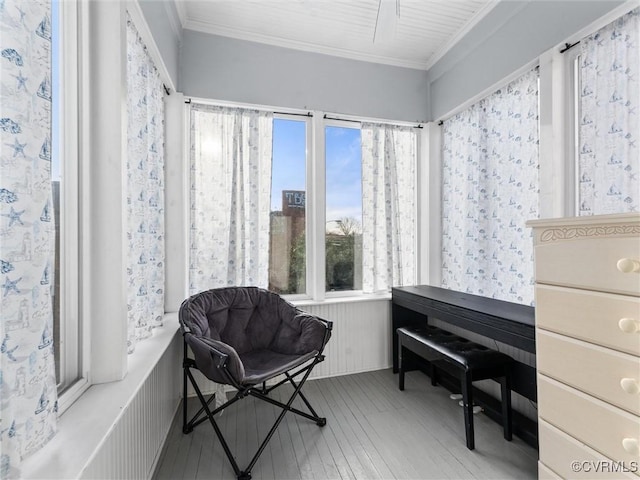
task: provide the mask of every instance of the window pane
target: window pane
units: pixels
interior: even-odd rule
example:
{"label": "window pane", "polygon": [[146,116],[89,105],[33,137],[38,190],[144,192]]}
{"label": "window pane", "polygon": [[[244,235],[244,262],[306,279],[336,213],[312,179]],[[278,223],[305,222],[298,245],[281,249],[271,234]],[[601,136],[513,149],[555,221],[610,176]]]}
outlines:
{"label": "window pane", "polygon": [[79,225],[78,218],[77,135],[77,88],[75,74],[71,73],[77,65],[75,32],[76,18],[76,7],[70,2],[52,1],[52,70],[51,75],[52,97],[51,120],[51,142],[42,146],[40,157],[50,154],[51,162],[52,212],[55,228],[55,257],[50,278],[52,291],[54,352],[55,358],[55,371],[59,395],[71,387],[81,376],[80,325],[78,315],[79,290],[78,285],[78,231]]}
{"label": "window pane", "polygon": [[305,233],[306,217],[306,193],[305,189],[306,167],[306,121],[301,121],[277,118],[273,122],[273,146],[271,202],[270,237],[269,289],[278,293],[285,294],[306,293],[306,237]]}
{"label": "window pane", "polygon": [[326,126],[325,132],[326,190],[326,225],[325,230],[326,264],[326,291],[362,290],[362,179],[361,156],[361,134],[359,129],[333,126]]}

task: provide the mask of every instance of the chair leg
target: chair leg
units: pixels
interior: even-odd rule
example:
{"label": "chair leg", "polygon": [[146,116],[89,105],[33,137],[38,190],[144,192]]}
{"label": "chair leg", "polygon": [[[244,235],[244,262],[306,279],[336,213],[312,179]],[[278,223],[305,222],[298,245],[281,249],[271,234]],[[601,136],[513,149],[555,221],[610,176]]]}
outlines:
{"label": "chair leg", "polygon": [[510,442],[512,439],[512,416],[511,399],[510,376],[509,370],[507,370],[504,377],[501,378],[501,384],[502,414],[504,434],[504,438]]}
{"label": "chair leg", "polygon": [[436,386],[438,385],[437,380],[437,370],[434,364],[434,361],[430,361],[430,370],[431,384],[432,386]]}
{"label": "chair leg", "polygon": [[[301,390],[298,394],[303,401],[311,413],[313,418],[319,426],[326,426],[326,418],[319,417],[319,416],[311,405]],[[294,380],[292,376],[291,377],[288,373],[284,373],[288,380],[294,388],[294,390],[298,388],[298,386]],[[295,414],[297,409],[291,409]]]}
{"label": "chair leg", "polygon": [[[237,477],[240,479],[250,478],[250,473],[253,467],[260,456],[281,422],[288,411],[295,411],[291,406],[298,395],[299,395],[302,388],[310,374],[314,366],[319,362],[317,358],[308,368],[303,377],[297,385],[293,393],[286,404],[283,407],[275,422],[267,434],[266,438],[263,441],[258,450],[250,462],[247,468],[241,473],[244,475],[249,475],[249,477]],[[270,397],[263,396],[250,390],[250,394],[266,400]]]}
{"label": "chair leg", "polygon": [[[216,422],[213,414],[209,407],[209,402],[205,399],[193,377],[188,367],[186,367],[185,372],[194,388],[196,394],[212,426],[235,473],[238,478],[249,479],[251,478],[248,470],[244,472],[240,470],[234,457],[223,435]],[[233,399],[226,403],[234,403]]]}
{"label": "chair leg", "polygon": [[187,392],[187,368],[189,367],[184,366],[183,369],[183,427],[182,429],[185,434],[189,433],[194,429],[190,426],[188,426],[188,412],[187,397],[188,399]]}
{"label": "chair leg", "polygon": [[[209,405],[213,399],[213,395],[206,401],[189,368],[198,368],[186,361],[184,370],[185,374],[185,386],[188,377],[202,406],[189,423],[185,419],[185,423],[190,432],[196,426],[208,419],[213,427],[238,480],[251,480],[251,470],[263,452],[287,412],[292,412],[314,421],[320,426],[326,425],[326,419],[319,417],[302,393],[301,390],[309,376],[314,366],[323,360],[319,357],[297,373],[304,374],[299,383],[292,380],[295,375],[287,374],[288,380],[294,387],[294,391],[286,404],[278,401],[267,395],[273,388],[268,388],[266,393],[262,393],[266,385],[245,388],[241,390],[230,400],[223,405],[214,410],[210,409]],[[240,470],[220,429],[214,417],[215,414],[246,396],[250,395],[277,406],[282,410],[249,464],[244,470]],[[312,413],[312,415],[292,407],[293,402],[299,395]],[[200,418],[202,413],[206,414]]]}
{"label": "chair leg", "polygon": [[467,449],[472,450],[475,448],[474,441],[473,409],[472,378],[470,372],[464,372],[461,377],[464,417]]}

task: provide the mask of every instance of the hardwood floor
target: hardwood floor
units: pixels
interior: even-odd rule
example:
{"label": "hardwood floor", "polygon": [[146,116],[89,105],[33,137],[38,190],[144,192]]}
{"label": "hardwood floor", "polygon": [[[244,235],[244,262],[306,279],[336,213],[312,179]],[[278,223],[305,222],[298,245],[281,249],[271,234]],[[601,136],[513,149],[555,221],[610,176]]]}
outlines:
{"label": "hardwood floor", "polygon": [[[312,422],[293,414],[288,413],[252,470],[252,479],[460,479],[537,478],[537,452],[515,436],[511,443],[503,439],[501,426],[480,413],[474,416],[476,448],[473,452],[466,449],[462,409],[443,387],[431,387],[428,377],[419,372],[407,372],[404,392],[398,390],[397,377],[390,369],[310,381],[304,387],[305,394],[318,413],[327,418],[327,425],[321,428]],[[174,422],[154,476],[155,480],[170,479],[234,479],[233,471],[209,423],[203,423],[187,436],[182,433],[180,413]],[[249,397],[223,411],[218,421],[241,468],[246,466],[278,414],[277,408]],[[282,398],[289,392],[275,390],[272,395]],[[189,399],[190,407],[197,408],[196,398]]]}

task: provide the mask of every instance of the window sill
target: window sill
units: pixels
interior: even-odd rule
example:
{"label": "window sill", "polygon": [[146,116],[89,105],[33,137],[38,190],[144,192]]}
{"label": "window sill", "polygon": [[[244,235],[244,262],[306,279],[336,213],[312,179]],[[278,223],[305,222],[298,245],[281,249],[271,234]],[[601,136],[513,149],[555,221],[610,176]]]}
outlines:
{"label": "window sill", "polygon": [[164,326],[156,330],[153,336],[137,345],[136,350],[129,359],[127,376],[122,380],[103,384],[91,385],[58,419],[58,432],[47,445],[22,463],[22,479],[66,479],[79,478],[135,395],[138,390],[178,334],[177,312],[164,315]]}
{"label": "window sill", "polygon": [[294,305],[301,308],[309,306],[325,305],[343,303],[352,303],[363,302],[378,301],[391,300],[391,293],[371,294],[357,294],[345,296],[331,296],[327,297],[323,300],[301,299],[291,299],[290,302]]}

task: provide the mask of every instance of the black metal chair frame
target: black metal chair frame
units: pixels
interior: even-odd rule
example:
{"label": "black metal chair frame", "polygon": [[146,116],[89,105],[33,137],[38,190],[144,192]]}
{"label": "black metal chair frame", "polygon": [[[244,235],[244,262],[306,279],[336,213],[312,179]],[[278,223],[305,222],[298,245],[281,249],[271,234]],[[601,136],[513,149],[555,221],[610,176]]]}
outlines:
{"label": "black metal chair frame", "polygon": [[[238,479],[243,480],[251,480],[251,471],[286,414],[291,412],[313,421],[320,427],[326,426],[326,418],[319,416],[303,393],[302,388],[316,365],[326,359],[323,354],[324,348],[331,334],[332,322],[316,317],[326,327],[322,348],[314,357],[277,376],[284,375],[284,379],[273,385],[267,387],[266,381],[256,385],[242,385],[237,383],[227,368],[228,355],[211,348],[212,353],[216,356],[216,366],[227,380],[228,384],[234,387],[237,391],[233,397],[217,408],[211,410],[210,405],[215,398],[215,394],[211,394],[206,400],[190,369],[198,369],[194,359],[189,357],[189,351],[186,339],[191,332],[185,331],[183,335],[184,343],[183,374],[183,433],[188,434],[192,432],[195,427],[208,420],[211,424]],[[241,470],[227,443],[215,419],[215,415],[240,400],[248,396],[252,396],[281,408],[282,410],[246,468]],[[191,419],[188,418],[187,391],[189,380],[202,406]],[[283,403],[268,396],[270,392],[287,383],[291,384],[294,390],[287,402]],[[298,396],[303,401],[310,413],[295,408],[291,405]],[[298,381],[293,379],[301,375],[302,379]]]}

